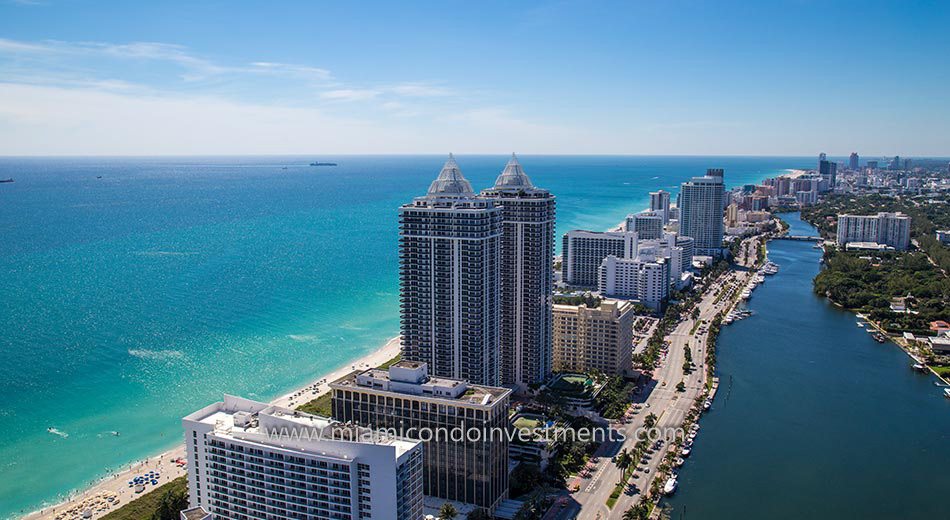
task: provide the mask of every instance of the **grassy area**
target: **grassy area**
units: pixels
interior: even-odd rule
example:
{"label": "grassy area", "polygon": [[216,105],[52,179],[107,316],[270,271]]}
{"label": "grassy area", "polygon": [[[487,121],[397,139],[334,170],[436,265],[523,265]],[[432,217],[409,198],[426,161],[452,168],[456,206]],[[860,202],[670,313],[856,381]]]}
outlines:
{"label": "grassy area", "polygon": [[327,417],[331,416],[332,408],[332,392],[328,392],[312,400],[297,407],[296,409],[306,413]]}
{"label": "grassy area", "polygon": [[522,416],[515,420],[513,426],[520,430],[534,430],[541,427],[542,423],[541,420],[528,417]]}
{"label": "grassy area", "polygon": [[932,369],[941,377],[945,379],[950,378],[950,366],[931,366]]}
{"label": "grassy area", "polygon": [[107,514],[100,520],[141,520],[145,519],[164,520],[177,520],[180,509],[187,508],[187,482],[186,477],[182,476],[162,485],[147,493],[127,503],[118,509]]}
{"label": "grassy area", "polygon": [[398,354],[393,358],[386,362],[380,365],[379,368],[383,369],[387,369],[394,364],[400,361],[401,359],[401,354],[402,353]]}
{"label": "grassy area", "polygon": [[[312,400],[297,407],[297,410],[310,414],[328,417],[332,416],[332,392],[328,392]],[[398,355],[378,367],[385,369],[401,360],[401,354]]]}

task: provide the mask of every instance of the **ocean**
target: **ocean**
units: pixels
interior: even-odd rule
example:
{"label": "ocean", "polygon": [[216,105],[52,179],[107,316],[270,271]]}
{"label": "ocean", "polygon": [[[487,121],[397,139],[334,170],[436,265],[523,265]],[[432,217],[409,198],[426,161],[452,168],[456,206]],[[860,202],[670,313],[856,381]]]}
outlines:
{"label": "ocean", "polygon": [[[53,502],[129,464],[181,443],[180,417],[229,393],[267,401],[372,351],[398,333],[397,207],[424,193],[446,159],[441,156],[97,158],[0,158],[0,179],[15,178],[15,183],[0,184],[0,465],[0,518],[13,518]],[[557,195],[558,235],[573,228],[604,230],[647,205],[649,190],[677,191],[679,183],[712,167],[725,167],[727,185],[751,184],[789,168],[812,168],[815,158],[570,156],[522,156],[520,161],[535,184]],[[457,156],[457,160],[477,191],[490,186],[505,164],[507,156]],[[309,167],[313,160],[338,162],[337,167]]]}

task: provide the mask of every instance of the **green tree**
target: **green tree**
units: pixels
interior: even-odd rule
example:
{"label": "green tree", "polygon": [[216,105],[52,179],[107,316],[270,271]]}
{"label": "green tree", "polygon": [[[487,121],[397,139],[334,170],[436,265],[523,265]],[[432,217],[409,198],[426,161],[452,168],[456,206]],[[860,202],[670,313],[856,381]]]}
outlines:
{"label": "green tree", "polygon": [[157,510],[152,515],[151,520],[178,520],[180,516],[180,511],[188,508],[187,492],[178,490],[168,490],[162,497]]}

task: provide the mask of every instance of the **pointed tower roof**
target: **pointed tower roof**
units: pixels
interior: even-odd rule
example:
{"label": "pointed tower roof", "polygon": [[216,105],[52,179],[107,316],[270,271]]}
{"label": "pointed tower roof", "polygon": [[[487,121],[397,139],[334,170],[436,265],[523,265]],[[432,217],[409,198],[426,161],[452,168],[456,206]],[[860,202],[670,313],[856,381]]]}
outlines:
{"label": "pointed tower roof", "polygon": [[496,180],[494,189],[516,188],[527,189],[533,188],[533,185],[520,164],[515,154],[513,152],[512,155],[503,171]]}
{"label": "pointed tower roof", "polygon": [[446,196],[451,197],[474,197],[475,195],[469,181],[464,178],[461,171],[452,154],[450,153],[448,159],[445,163],[438,177],[430,185],[427,196],[432,197]]}

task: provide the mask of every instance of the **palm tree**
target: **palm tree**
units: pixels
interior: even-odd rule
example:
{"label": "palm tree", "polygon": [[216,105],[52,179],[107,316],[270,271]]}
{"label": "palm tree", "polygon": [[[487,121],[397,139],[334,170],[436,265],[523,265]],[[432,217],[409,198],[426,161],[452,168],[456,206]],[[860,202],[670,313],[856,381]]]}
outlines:
{"label": "palm tree", "polygon": [[622,474],[624,477],[627,475],[627,471],[633,461],[633,459],[626,449],[624,449],[615,457],[614,461],[617,467],[622,470]]}
{"label": "palm tree", "polygon": [[439,517],[443,520],[453,520],[458,514],[458,512],[454,505],[446,501],[441,507],[439,513]]}

